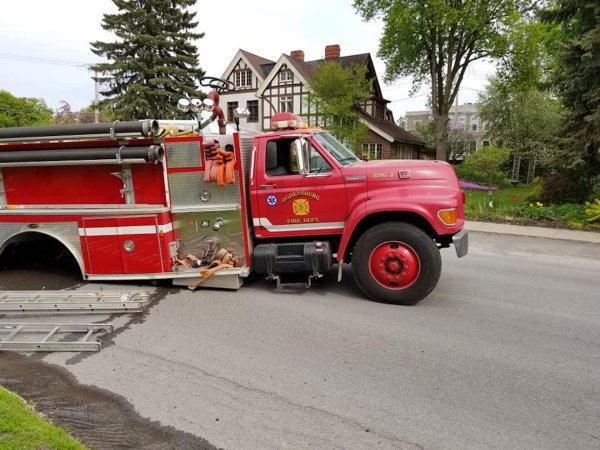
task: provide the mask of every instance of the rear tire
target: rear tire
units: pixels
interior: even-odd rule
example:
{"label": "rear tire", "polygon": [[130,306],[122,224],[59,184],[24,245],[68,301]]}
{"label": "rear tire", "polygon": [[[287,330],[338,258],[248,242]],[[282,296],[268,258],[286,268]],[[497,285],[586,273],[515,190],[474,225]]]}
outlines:
{"label": "rear tire", "polygon": [[400,222],[387,222],[375,226],[364,232],[355,245],[352,257],[352,268],[355,281],[363,292],[371,299],[375,301],[395,304],[412,305],[427,296],[435,287],[440,277],[442,264],[440,253],[433,239],[421,229],[411,224]]}

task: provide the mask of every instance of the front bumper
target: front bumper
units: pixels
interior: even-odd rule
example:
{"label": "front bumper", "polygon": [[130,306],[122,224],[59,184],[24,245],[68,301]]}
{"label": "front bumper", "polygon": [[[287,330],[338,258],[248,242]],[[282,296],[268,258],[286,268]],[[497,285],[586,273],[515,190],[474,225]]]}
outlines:
{"label": "front bumper", "polygon": [[460,258],[468,254],[468,232],[464,229],[453,235],[452,240],[455,247],[456,255]]}

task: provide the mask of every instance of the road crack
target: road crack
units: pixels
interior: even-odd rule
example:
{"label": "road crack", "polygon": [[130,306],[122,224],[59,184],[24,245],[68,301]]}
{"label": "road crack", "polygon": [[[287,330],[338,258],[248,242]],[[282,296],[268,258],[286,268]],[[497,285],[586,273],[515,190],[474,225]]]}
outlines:
{"label": "road crack", "polygon": [[257,393],[285,404],[296,408],[327,416],[343,423],[349,426],[379,437],[393,443],[402,445],[406,448],[412,448],[421,450],[425,450],[422,445],[397,437],[363,424],[357,420],[347,417],[319,408],[313,406],[295,402],[275,392],[268,391],[263,389],[246,385],[238,381],[219,375],[209,372],[202,368],[155,354],[117,344],[117,347],[129,352],[143,355],[147,357],[155,358],[164,362],[171,368],[176,365],[186,369],[196,374],[199,372],[206,377],[220,381],[231,385],[241,390],[248,392]]}

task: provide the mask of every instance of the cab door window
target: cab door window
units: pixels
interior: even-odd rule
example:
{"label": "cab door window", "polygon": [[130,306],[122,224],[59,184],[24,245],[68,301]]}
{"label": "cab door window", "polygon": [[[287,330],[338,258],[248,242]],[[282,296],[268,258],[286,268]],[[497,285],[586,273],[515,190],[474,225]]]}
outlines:
{"label": "cab door window", "polygon": [[[294,146],[295,139],[280,139],[267,142],[266,151],[265,169],[267,177],[272,177],[290,175],[298,175],[299,173]],[[311,145],[310,156],[310,173],[314,174],[331,172],[332,169],[330,165],[316,149],[315,147]]]}
{"label": "cab door window", "polygon": [[290,139],[289,140],[281,139],[267,142],[266,146],[265,161],[265,170],[268,177],[284,176],[287,175],[298,174],[297,167],[292,158],[293,154],[292,150],[294,140]]}

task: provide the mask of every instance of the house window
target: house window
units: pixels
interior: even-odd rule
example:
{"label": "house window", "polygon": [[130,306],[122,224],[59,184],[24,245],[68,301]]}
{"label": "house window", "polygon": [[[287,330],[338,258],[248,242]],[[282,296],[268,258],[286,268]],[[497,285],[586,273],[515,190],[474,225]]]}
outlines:
{"label": "house window", "polygon": [[383,145],[381,144],[370,143],[366,144],[363,144],[362,147],[365,152],[367,155],[369,160],[382,159],[382,155]]}
{"label": "house window", "polygon": [[412,159],[412,148],[409,146],[405,145],[401,145],[400,148],[400,159]]}
{"label": "house window", "polygon": [[293,112],[293,97],[291,96],[282,96],[284,97],[280,97],[280,103],[279,112]]}
{"label": "house window", "polygon": [[471,131],[474,132],[478,132],[479,130],[479,119],[478,115],[475,114],[470,117]]}
{"label": "house window", "polygon": [[251,70],[247,69],[246,70],[242,70],[235,72],[235,86],[238,87],[251,87],[252,81],[252,74]]}
{"label": "house window", "polygon": [[258,100],[251,100],[246,102],[246,108],[249,110],[250,114],[247,120],[247,122],[258,122]]}
{"label": "house window", "polygon": [[239,107],[238,106],[238,102],[228,102],[227,105],[227,121],[230,122],[234,122],[234,110]]}
{"label": "house window", "polygon": [[282,70],[279,74],[279,79],[280,83],[289,83],[293,81],[293,74],[291,70]]}

